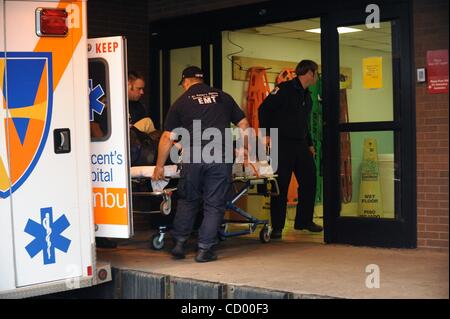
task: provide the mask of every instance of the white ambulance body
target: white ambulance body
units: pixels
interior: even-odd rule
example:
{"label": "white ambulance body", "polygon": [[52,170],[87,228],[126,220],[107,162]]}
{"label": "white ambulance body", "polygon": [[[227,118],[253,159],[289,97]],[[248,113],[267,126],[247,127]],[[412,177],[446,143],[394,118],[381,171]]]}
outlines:
{"label": "white ambulance body", "polygon": [[[110,109],[108,120],[110,127],[117,126],[113,121],[119,121],[119,133],[110,132],[109,137],[92,143],[92,157],[89,119],[93,112],[101,114],[101,109],[92,110],[92,101],[98,101],[101,95],[90,97],[96,86],[95,79],[91,81],[88,71],[88,49],[86,11],[86,1],[18,1],[0,0],[0,260],[0,298],[36,296],[66,290],[91,286],[111,279],[109,265],[103,267],[96,262],[95,243],[95,232],[104,237],[127,238],[132,235],[129,198],[127,131],[125,44],[123,38],[99,39],[117,51],[101,50],[94,58],[106,60],[107,70],[117,72],[117,83],[107,79],[105,91],[111,95],[107,98]],[[116,175],[113,183],[103,182],[98,183],[93,177],[92,158],[102,156],[112,151],[122,154],[122,162],[114,168]],[[119,210],[109,201],[93,196],[92,187],[97,193],[103,191],[103,196],[110,198],[108,192],[124,194]],[[113,217],[111,224],[105,216],[108,208],[118,211],[122,217]],[[96,226],[94,222],[93,197],[102,216]],[[122,112],[115,120],[110,110],[118,106]],[[104,147],[114,138],[120,141],[119,145]],[[122,59],[116,64],[108,65],[108,59]],[[101,49],[104,44],[96,45],[94,39],[92,44]],[[106,57],[101,58],[102,51]]]}

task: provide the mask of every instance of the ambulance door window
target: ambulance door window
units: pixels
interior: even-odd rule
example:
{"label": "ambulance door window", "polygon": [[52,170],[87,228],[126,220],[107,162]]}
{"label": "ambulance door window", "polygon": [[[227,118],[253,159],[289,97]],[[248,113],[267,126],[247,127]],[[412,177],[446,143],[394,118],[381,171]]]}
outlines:
{"label": "ambulance door window", "polygon": [[95,142],[107,140],[111,134],[111,121],[109,91],[109,75],[107,62],[103,59],[89,59],[89,90],[90,122],[91,141]]}

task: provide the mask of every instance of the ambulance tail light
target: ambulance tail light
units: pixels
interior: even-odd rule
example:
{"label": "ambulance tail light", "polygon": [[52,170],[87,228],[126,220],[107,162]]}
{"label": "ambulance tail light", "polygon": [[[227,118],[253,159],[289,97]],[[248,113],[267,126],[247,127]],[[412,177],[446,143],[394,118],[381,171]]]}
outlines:
{"label": "ambulance tail light", "polygon": [[68,32],[67,19],[68,15],[66,11],[63,9],[38,8],[36,11],[36,34],[41,37],[49,36],[53,36],[62,37],[66,36]]}

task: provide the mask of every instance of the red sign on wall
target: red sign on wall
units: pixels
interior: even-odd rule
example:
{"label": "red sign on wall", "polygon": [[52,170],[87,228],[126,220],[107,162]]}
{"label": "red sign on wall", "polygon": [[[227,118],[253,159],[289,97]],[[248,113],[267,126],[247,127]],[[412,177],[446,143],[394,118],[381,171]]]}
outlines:
{"label": "red sign on wall", "polygon": [[449,79],[448,72],[449,74],[448,63],[448,50],[436,50],[432,51],[427,51],[427,67],[428,89],[428,93],[433,94],[448,93]]}

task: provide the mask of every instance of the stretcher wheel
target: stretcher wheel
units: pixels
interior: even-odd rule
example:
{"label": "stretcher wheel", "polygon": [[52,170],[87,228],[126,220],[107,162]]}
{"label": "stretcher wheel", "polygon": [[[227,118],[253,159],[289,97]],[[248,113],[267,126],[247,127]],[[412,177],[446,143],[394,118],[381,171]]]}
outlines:
{"label": "stretcher wheel", "polygon": [[171,199],[169,196],[167,199],[162,201],[160,205],[160,211],[165,215],[169,215],[171,211]]}
{"label": "stretcher wheel", "polygon": [[262,243],[266,243],[270,242],[270,236],[271,232],[270,228],[266,225],[261,229],[259,236]]}
{"label": "stretcher wheel", "polygon": [[152,248],[156,250],[160,250],[163,249],[165,243],[164,242],[164,238],[163,234],[154,234],[152,238]]}

